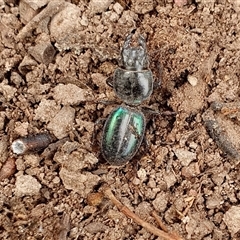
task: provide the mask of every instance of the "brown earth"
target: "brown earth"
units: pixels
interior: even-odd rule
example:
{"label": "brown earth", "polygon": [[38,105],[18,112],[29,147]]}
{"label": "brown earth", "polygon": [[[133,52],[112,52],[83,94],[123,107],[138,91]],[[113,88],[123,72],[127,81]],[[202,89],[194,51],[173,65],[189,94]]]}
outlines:
{"label": "brown earth", "polygon": [[[155,210],[169,230],[177,232],[183,239],[224,239],[240,239],[240,102],[239,98],[240,56],[240,1],[215,0],[155,0],[131,0],[74,1],[70,2],[45,0],[31,1],[0,0],[0,80],[0,182],[0,239],[139,239],[160,239],[124,215],[101,192],[104,186],[108,185],[116,197],[144,220],[158,227],[151,213]],[[128,164],[120,167],[112,167],[101,157],[99,145],[102,127],[98,126],[92,143],[95,122],[99,119],[106,118],[112,109],[122,102],[115,97],[114,90],[106,84],[106,79],[111,76],[118,65],[120,50],[126,35],[136,28],[136,36],[140,33],[146,38],[150,61],[150,66],[157,82],[161,77],[161,87],[155,90],[150,99],[145,105],[162,113],[148,120],[146,135],[147,143]],[[12,154],[11,145],[14,139],[47,131],[53,134],[57,140],[42,152],[20,155]],[[166,114],[173,111],[176,115]],[[162,69],[159,75],[158,66]]]}

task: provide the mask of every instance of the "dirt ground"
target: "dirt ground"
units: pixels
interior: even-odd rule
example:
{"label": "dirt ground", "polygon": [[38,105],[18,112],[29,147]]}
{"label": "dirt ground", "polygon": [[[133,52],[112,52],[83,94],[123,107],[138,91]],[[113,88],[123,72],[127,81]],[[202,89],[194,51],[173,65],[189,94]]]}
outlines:
{"label": "dirt ground", "polygon": [[[0,239],[76,239],[135,239],[139,240],[154,239],[164,239],[151,233],[121,212],[105,194],[103,189],[110,187],[115,197],[143,220],[159,228],[151,212],[156,212],[169,231],[174,231],[183,239],[210,240],[240,239],[240,98],[240,1],[220,0],[128,0],[54,1],[44,0],[34,1],[0,0],[0,135]],[[150,66],[156,81],[162,80],[160,88],[155,89],[149,100],[143,104],[163,114],[150,117],[146,129],[146,145],[141,147],[135,157],[124,166],[112,167],[103,159],[99,145],[102,127],[98,125],[92,140],[96,120],[106,117],[121,101],[106,83],[106,79],[112,76],[118,65],[121,49],[125,36],[136,28],[135,39],[140,33],[145,37],[150,60]],[[50,133],[55,138],[52,144],[47,143],[44,151],[27,153],[22,155],[14,155],[10,145],[16,139],[43,132]]]}

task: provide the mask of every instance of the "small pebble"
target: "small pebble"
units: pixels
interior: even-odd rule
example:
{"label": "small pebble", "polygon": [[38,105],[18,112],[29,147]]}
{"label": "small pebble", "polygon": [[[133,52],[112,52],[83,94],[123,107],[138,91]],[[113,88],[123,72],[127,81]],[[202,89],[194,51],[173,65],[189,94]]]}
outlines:
{"label": "small pebble", "polygon": [[43,42],[45,43],[40,43],[34,46],[29,48],[29,53],[34,59],[40,63],[47,64],[51,63],[53,61],[56,51],[50,42]]}
{"label": "small pebble", "polygon": [[240,205],[236,206],[232,206],[224,215],[223,220],[227,226],[229,230],[231,233],[232,237],[238,232],[240,231]]}
{"label": "small pebble", "polygon": [[100,0],[102,1],[96,0],[91,0],[89,4],[90,10],[91,8],[92,13],[101,13],[107,10],[107,9],[112,2],[112,0]]}
{"label": "small pebble", "polygon": [[81,103],[82,102],[87,100],[86,97],[88,96],[88,92],[86,89],[82,89],[77,86],[73,84],[69,84],[63,85],[65,84],[58,84],[53,90],[53,98],[58,102],[64,105],[77,105]]}
{"label": "small pebble", "polygon": [[56,184],[60,183],[60,178],[56,176],[52,181],[55,185]]}
{"label": "small pebble", "polygon": [[16,195],[20,197],[28,195],[32,196],[35,195],[39,194],[40,188],[41,190],[41,185],[37,180],[37,179],[29,175],[20,175],[22,176],[17,176],[15,186],[16,184],[16,187],[15,191]]}
{"label": "small pebble", "polygon": [[138,178],[142,181],[146,180],[147,174],[145,169],[142,168],[138,170],[137,173]]}
{"label": "small pebble", "polygon": [[[32,8],[32,6],[28,3],[32,1],[24,1],[24,0],[19,2],[19,10],[20,18],[22,22],[22,23],[26,24],[36,15],[38,14],[37,9]],[[36,2],[35,0],[34,2]]]}
{"label": "small pebble", "polygon": [[164,176],[164,180],[167,185],[167,188],[169,188],[174,185],[177,181],[177,179],[174,173],[170,172],[168,174],[167,172]]}
{"label": "small pebble", "polygon": [[175,149],[174,152],[176,156],[180,161],[182,166],[188,166],[192,161],[196,159],[196,153],[192,152],[189,151],[184,149],[185,148],[177,148],[179,149]]}
{"label": "small pebble", "polygon": [[67,136],[69,131],[72,129],[73,124],[75,116],[75,109],[69,106],[64,106],[56,115],[50,122],[47,126],[47,128],[50,132],[51,130],[55,136],[59,139],[61,139]]}
{"label": "small pebble", "polygon": [[193,162],[188,165],[190,166],[184,166],[181,171],[182,176],[184,176],[186,178],[193,178],[198,175],[200,174],[200,172],[198,164],[199,163]]}
{"label": "small pebble", "polygon": [[156,211],[160,212],[164,212],[166,210],[168,202],[168,195],[166,193],[162,192],[160,193],[158,193],[156,197],[152,203]]}
{"label": "small pebble", "polygon": [[2,162],[3,163],[7,160],[9,152],[8,154],[8,147],[9,137],[6,135],[1,135],[0,142],[0,166]]}
{"label": "small pebble", "polygon": [[120,4],[121,3],[116,2],[113,6],[113,10],[119,15],[121,14],[124,9]]}
{"label": "small pebble", "polygon": [[42,99],[36,110],[35,108],[35,113],[34,120],[40,120],[42,122],[47,122],[51,121],[54,117],[60,110],[61,109],[60,105],[56,104],[56,101],[54,100],[50,100]]}
{"label": "small pebble", "polygon": [[132,181],[132,184],[137,185],[139,185],[141,182],[138,178],[134,177]]}
{"label": "small pebble", "polygon": [[19,65],[18,69],[21,74],[26,75],[30,70],[31,69],[35,66],[39,65],[38,64],[31,56],[27,55],[23,58],[23,59],[21,63]]}
{"label": "small pebble", "polygon": [[184,7],[182,6],[187,5],[188,1],[186,0],[174,0],[175,5],[179,7]]}
{"label": "small pebble", "polygon": [[89,193],[87,196],[87,201],[88,205],[93,206],[97,206],[101,204],[103,200],[103,196],[104,197],[102,193],[100,192],[96,192],[98,193]]}
{"label": "small pebble", "polygon": [[136,1],[133,1],[133,4],[135,13],[140,14],[145,14],[153,10],[154,8],[154,1],[152,0],[140,0]]}
{"label": "small pebble", "polygon": [[213,209],[220,208],[223,200],[222,198],[223,197],[218,194],[213,194],[215,195],[209,196],[207,197],[206,204],[206,208],[211,209]]}
{"label": "small pebble", "polygon": [[83,174],[77,171],[71,171],[63,167],[60,171],[60,177],[66,189],[72,190],[79,193],[80,197],[85,197],[92,191],[93,187],[99,183],[100,179],[101,178],[89,172],[87,172]]}
{"label": "small pebble", "polygon": [[198,80],[195,76],[189,75],[187,77],[188,82],[193,86],[196,86],[198,82]]}
{"label": "small pebble", "polygon": [[[3,81],[0,84],[0,90],[1,98],[5,100],[4,101],[9,102],[13,99],[15,94],[17,91],[17,89],[9,85],[8,84],[7,82]],[[0,100],[2,101],[4,100]]]}
{"label": "small pebble", "polygon": [[16,169],[15,159],[13,158],[8,158],[6,162],[5,162],[0,170],[0,181],[1,181],[6,178],[8,178],[15,173]]}
{"label": "small pebble", "polygon": [[29,123],[27,122],[15,122],[15,126],[14,130],[15,134],[19,135],[19,136],[23,137],[28,135],[28,131]]}
{"label": "small pebble", "polygon": [[80,8],[75,5],[68,2],[65,2],[63,10],[59,12],[53,16],[49,26],[51,37],[54,38],[57,43],[66,41],[66,43],[71,36],[72,38],[72,34],[74,34],[77,28],[79,23],[78,21],[81,15]]}
{"label": "small pebble", "polygon": [[90,233],[93,234],[97,234],[101,232],[105,232],[108,228],[106,225],[101,222],[93,222],[89,223],[89,224],[85,226],[85,230]]}

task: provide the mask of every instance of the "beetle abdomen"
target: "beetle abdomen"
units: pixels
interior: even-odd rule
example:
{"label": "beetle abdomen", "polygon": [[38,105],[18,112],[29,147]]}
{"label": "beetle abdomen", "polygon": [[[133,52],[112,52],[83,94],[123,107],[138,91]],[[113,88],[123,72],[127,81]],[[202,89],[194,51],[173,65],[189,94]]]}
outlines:
{"label": "beetle abdomen", "polygon": [[112,111],[105,123],[103,131],[102,146],[102,153],[107,162],[113,165],[122,165],[129,161],[136,153],[141,144],[144,135],[145,129],[145,118],[143,114],[138,110],[123,106],[120,106]]}

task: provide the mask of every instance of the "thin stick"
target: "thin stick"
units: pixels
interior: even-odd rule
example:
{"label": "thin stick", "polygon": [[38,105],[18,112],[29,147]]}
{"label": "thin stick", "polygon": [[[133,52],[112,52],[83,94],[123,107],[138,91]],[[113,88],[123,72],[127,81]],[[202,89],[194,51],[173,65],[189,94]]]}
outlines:
{"label": "thin stick", "polygon": [[152,215],[155,219],[159,225],[162,230],[166,232],[175,239],[179,239],[180,240],[181,238],[178,234],[177,232],[169,232],[167,228],[162,221],[155,211],[154,212],[153,210]]}
{"label": "thin stick", "polygon": [[50,1],[45,9],[44,9],[38,14],[29,21],[21,30],[18,34],[17,36],[17,40],[20,40],[24,38],[34,29],[38,27],[39,22],[48,17],[52,17],[53,16],[57,13],[61,11],[62,9],[66,7],[66,2],[61,0],[53,0],[55,1]]}
{"label": "thin stick", "polygon": [[161,220],[160,218],[154,210],[152,213],[152,215],[155,219],[160,227],[164,232],[168,232],[168,230]]}
{"label": "thin stick", "polygon": [[104,195],[112,201],[117,207],[121,212],[141,226],[146,229],[150,232],[159,237],[161,237],[167,240],[183,240],[183,239],[177,236],[173,236],[161,230],[160,230],[151,224],[143,220],[129,209],[129,208],[125,206],[119,201],[116,198],[113,194],[110,188],[106,188],[104,191]]}

